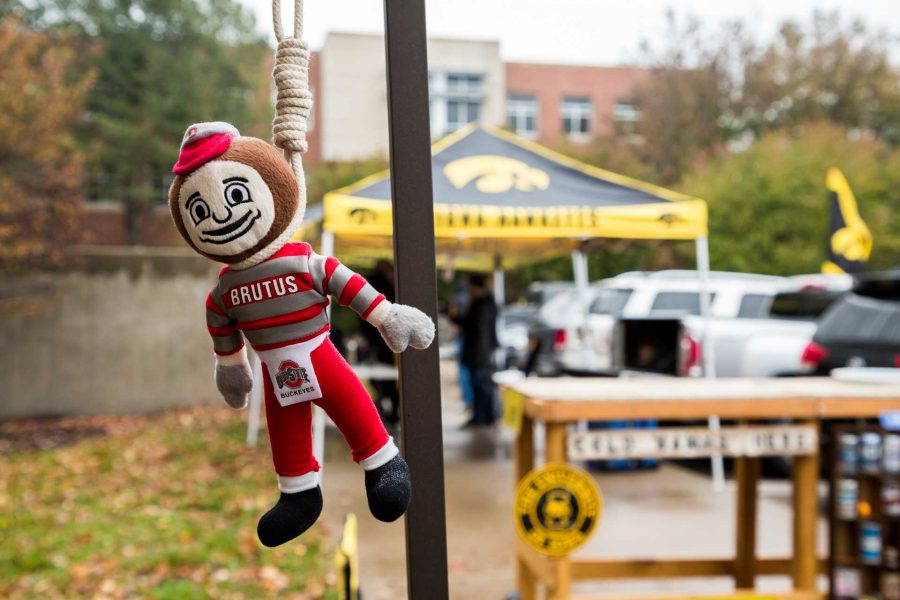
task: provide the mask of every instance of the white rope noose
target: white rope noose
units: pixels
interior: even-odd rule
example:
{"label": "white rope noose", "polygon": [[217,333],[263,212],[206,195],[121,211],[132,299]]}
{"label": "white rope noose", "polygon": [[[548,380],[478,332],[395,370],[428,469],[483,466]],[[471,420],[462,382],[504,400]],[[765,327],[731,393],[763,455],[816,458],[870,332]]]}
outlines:
{"label": "white rope noose", "polygon": [[309,46],[302,38],[303,14],[303,0],[294,0],[294,36],[285,37],[281,20],[281,0],[272,0],[274,30],[277,42],[273,72],[273,77],[277,90],[273,131],[274,144],[283,151],[286,159],[290,163],[298,184],[298,206],[294,218],[287,228],[264,249],[242,262],[232,266],[232,268],[243,269],[262,262],[291,239],[302,223],[306,211],[307,193],[302,158],[308,147],[306,139],[307,126],[312,106],[312,95],[308,85],[309,57]]}
{"label": "white rope noose", "polygon": [[310,53],[308,44],[303,38],[303,0],[294,0],[294,36],[287,37],[284,33],[281,20],[281,0],[272,0],[273,24],[277,45],[273,75],[277,92],[275,109],[276,113],[273,123],[273,134],[275,146],[283,150],[286,158],[291,164],[298,181],[300,192],[297,220],[302,221],[306,206],[306,193],[305,178],[302,163],[302,155],[308,148],[306,139],[307,125],[312,105],[312,95],[309,89],[308,77]]}

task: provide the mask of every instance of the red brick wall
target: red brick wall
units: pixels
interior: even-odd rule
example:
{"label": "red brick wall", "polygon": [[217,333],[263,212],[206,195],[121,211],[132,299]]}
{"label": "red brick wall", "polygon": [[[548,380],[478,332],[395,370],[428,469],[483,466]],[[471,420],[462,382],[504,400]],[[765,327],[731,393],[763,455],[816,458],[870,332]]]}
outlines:
{"label": "red brick wall", "polygon": [[[128,245],[125,226],[124,211],[120,203],[105,202],[103,203],[85,203],[80,226],[82,244],[105,245]],[[184,244],[173,223],[167,206],[161,205],[148,210],[141,219],[139,233],[139,244],[150,246],[167,246]]]}
{"label": "red brick wall", "polygon": [[648,71],[636,68],[513,63],[506,63],[506,78],[507,94],[534,95],[538,102],[538,142],[556,147],[562,139],[562,123],[559,108],[564,97],[590,97],[594,111],[591,135],[609,133],[613,126],[613,109],[618,100],[628,101],[641,80],[648,75]]}
{"label": "red brick wall", "polygon": [[321,84],[320,52],[313,52],[310,56],[309,82],[313,95],[312,129],[307,132],[308,150],[304,157],[304,164],[311,166],[318,164],[321,160],[320,134],[321,130],[321,116],[325,103],[324,98],[321,94],[322,89]]}
{"label": "red brick wall", "polygon": [[86,203],[82,212],[79,226],[80,236],[80,242],[84,244],[121,245],[126,244],[126,239],[122,209],[120,204],[103,202],[104,203]]}

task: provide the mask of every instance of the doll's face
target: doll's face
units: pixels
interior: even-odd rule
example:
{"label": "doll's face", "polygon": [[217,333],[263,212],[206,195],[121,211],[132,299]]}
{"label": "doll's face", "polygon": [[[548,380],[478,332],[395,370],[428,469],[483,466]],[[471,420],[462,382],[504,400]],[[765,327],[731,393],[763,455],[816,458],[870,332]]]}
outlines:
{"label": "doll's face", "polygon": [[169,191],[169,207],[178,231],[191,247],[202,255],[215,261],[235,265],[269,248],[291,226],[299,206],[299,192],[297,180],[289,164],[277,149],[264,141],[248,137],[236,137],[224,153],[186,175],[176,175]]}
{"label": "doll's face", "polygon": [[185,179],[178,193],[178,207],[185,231],[196,248],[207,255],[224,257],[233,256],[255,247],[272,228],[275,217],[275,209],[272,191],[257,171],[249,165],[229,160],[214,160],[202,166]]}

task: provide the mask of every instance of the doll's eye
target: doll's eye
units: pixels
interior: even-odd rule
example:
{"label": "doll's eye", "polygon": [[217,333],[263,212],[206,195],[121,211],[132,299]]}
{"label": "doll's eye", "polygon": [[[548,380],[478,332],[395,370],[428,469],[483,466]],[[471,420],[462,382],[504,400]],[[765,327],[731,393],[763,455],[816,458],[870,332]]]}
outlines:
{"label": "doll's eye", "polygon": [[225,199],[229,206],[234,206],[251,201],[250,192],[245,182],[232,178],[229,182],[225,188]]}
{"label": "doll's eye", "polygon": [[206,202],[197,195],[193,195],[188,202],[188,211],[195,226],[210,217],[210,210]]}

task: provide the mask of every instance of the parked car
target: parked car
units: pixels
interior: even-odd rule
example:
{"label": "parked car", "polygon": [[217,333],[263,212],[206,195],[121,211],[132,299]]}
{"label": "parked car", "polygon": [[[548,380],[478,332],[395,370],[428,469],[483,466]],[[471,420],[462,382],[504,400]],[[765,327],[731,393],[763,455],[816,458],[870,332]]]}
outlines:
{"label": "parked car", "polygon": [[509,305],[501,309],[498,316],[497,336],[499,344],[497,365],[502,369],[514,368],[523,365],[527,359],[529,339],[528,335],[529,325],[535,315],[536,308],[528,305]]}
{"label": "parked car", "polygon": [[[771,301],[767,315],[764,319],[745,320],[731,324],[731,334],[741,339],[736,371],[726,370],[718,376],[752,377],[791,376],[809,374],[814,368],[804,360],[804,353],[818,326],[817,322],[823,313],[849,289],[849,281],[838,278],[833,281],[824,283],[822,287],[805,287],[778,293]],[[718,344],[722,334],[713,336],[713,343]]]}
{"label": "parked car", "polygon": [[844,296],[824,313],[815,334],[803,352],[803,360],[815,374],[827,375],[832,369],[840,367],[900,367],[900,269],[888,272],[871,274],[860,277],[855,284],[852,291]]}
{"label": "parked car", "polygon": [[708,321],[709,333],[704,337],[705,323],[696,317],[685,317],[685,324],[692,339],[702,340],[713,349],[715,376],[720,377],[754,377],[795,376],[809,373],[811,369],[802,359],[804,350],[816,331],[818,319],[831,304],[849,290],[853,280],[848,276],[805,275],[789,278],[781,291],[752,310],[744,311],[734,318],[714,317]]}
{"label": "parked car", "polygon": [[566,281],[552,281],[550,282],[534,282],[529,285],[524,294],[526,304],[535,310],[538,310],[560,294],[575,290],[575,283]]}
{"label": "parked car", "polygon": [[[617,324],[624,320],[646,319],[679,321],[683,318],[700,315],[703,283],[696,271],[667,270],[658,272],[630,272],[600,282],[593,287],[597,290],[587,313],[580,319],[574,318],[563,336],[565,344],[561,351],[559,360],[562,370],[571,373],[605,375],[617,373],[623,366],[615,357]],[[752,274],[713,272],[709,276],[708,289],[710,297],[709,316],[713,319],[755,318],[765,313],[772,298],[787,282],[786,278]],[[680,352],[687,360],[673,359],[685,374],[696,374],[701,366],[700,342],[702,331],[696,323],[688,323],[686,328],[678,327],[657,330],[659,336],[669,336],[678,331]],[[641,332],[642,336],[651,335],[655,328],[647,327]]]}
{"label": "parked car", "polygon": [[568,344],[568,332],[582,321],[587,307],[596,292],[590,288],[581,299],[573,284],[553,286],[552,292],[540,295],[544,302],[536,310],[528,329],[529,347],[527,358],[521,367],[527,373],[542,376],[554,376],[562,374],[560,356]]}

